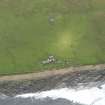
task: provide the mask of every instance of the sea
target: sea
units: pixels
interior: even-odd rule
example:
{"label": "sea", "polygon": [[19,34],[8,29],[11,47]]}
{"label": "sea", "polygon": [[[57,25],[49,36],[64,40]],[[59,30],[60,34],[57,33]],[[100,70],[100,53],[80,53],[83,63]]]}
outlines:
{"label": "sea", "polygon": [[8,96],[2,93],[0,93],[0,105],[105,105],[105,84],[103,84],[99,87],[83,87],[79,88],[79,87],[74,89],[69,87],[65,87],[61,88],[48,90],[44,91],[39,91],[35,93],[28,93],[22,94],[18,94],[14,96]]}

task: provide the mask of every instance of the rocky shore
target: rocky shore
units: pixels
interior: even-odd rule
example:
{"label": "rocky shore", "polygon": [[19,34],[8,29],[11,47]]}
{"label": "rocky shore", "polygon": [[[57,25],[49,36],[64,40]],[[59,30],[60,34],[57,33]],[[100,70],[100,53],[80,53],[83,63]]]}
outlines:
{"label": "rocky shore", "polygon": [[96,86],[101,89],[101,85],[105,83],[105,69],[103,68],[104,69],[100,68],[102,69],[90,70],[92,69],[88,70],[79,70],[75,71],[77,70],[71,72],[62,74],[63,75],[59,74],[58,74],[50,76],[37,79],[32,78],[34,79],[32,79],[19,81],[20,80],[10,81],[8,80],[4,81],[0,81],[0,92],[2,95],[2,93],[9,96],[14,96],[18,94],[29,93],[31,93],[39,91],[43,91],[57,88],[68,87],[75,88],[79,87],[80,88],[84,88]]}

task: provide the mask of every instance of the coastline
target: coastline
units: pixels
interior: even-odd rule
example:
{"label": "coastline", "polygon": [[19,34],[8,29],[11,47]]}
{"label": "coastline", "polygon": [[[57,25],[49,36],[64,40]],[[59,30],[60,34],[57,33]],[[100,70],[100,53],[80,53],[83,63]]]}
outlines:
{"label": "coastline", "polygon": [[[66,69],[49,71],[38,73],[34,73],[29,75],[29,74],[20,75],[10,76],[6,76],[0,77],[0,93],[4,94],[8,96],[14,96],[18,94],[31,93],[37,92],[40,91],[44,91],[54,89],[66,87],[75,88],[77,89],[78,87],[81,88],[93,87],[95,86],[100,88],[101,85],[105,83],[105,65],[101,64],[102,65],[91,65],[87,66],[73,67]],[[18,80],[17,77],[17,76],[18,76]],[[21,79],[20,77],[21,75]]]}

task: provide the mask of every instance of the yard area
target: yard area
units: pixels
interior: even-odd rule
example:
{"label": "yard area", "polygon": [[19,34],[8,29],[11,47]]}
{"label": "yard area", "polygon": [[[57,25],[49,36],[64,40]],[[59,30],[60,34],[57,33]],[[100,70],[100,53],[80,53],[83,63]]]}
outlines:
{"label": "yard area", "polygon": [[[76,65],[99,64],[105,63],[105,1],[103,0],[0,0],[0,75],[5,74],[23,73],[30,72],[37,72],[41,70],[51,69],[58,68],[62,68],[71,66]],[[57,62],[52,63],[48,64],[42,64],[43,60],[46,60],[52,54],[57,61]]]}

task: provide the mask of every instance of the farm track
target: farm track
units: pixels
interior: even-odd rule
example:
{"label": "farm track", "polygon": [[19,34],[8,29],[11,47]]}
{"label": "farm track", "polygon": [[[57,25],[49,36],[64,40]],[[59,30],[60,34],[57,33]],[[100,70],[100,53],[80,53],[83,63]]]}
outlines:
{"label": "farm track", "polygon": [[100,64],[96,65],[88,65],[84,66],[72,67],[62,69],[56,70],[57,69],[53,70],[48,70],[41,72],[34,73],[22,74],[13,75],[5,76],[0,76],[0,81],[10,81],[25,80],[40,79],[48,77],[51,77],[57,75],[62,75],[67,74],[73,72],[79,71],[90,70],[101,70],[105,69],[105,64]]}

